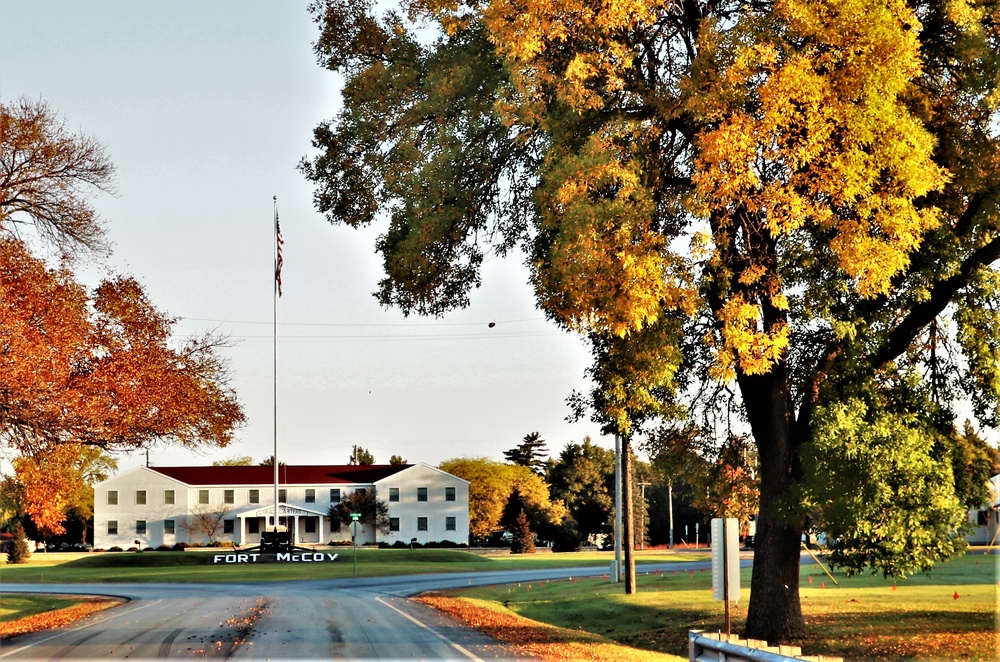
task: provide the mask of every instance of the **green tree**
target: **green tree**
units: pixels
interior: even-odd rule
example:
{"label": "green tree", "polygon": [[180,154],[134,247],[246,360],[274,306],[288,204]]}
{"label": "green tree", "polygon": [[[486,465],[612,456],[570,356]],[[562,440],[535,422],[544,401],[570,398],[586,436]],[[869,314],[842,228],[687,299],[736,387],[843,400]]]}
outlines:
{"label": "green tree", "polygon": [[[769,3],[610,0],[606,3],[414,0],[407,4],[421,31],[395,13],[377,17],[371,3],[331,0],[310,6],[322,32],[315,46],[322,64],[346,76],[340,113],[313,133],[318,155],[302,168],[316,185],[315,204],[332,222],[364,227],[385,211],[390,225],[377,242],[387,272],[376,296],[408,313],[438,314],[467,304],[487,249],[502,255],[519,243],[525,247],[538,303],[552,320],[586,334],[592,346],[594,390],[574,402],[627,443],[660,420],[695,416],[723,383],[750,426],[759,461],[760,511],[746,635],[782,641],[804,632],[798,593],[800,539],[809,513],[864,547],[864,562],[889,574],[907,573],[961,550],[961,536],[954,523],[962,508],[949,453],[956,399],[971,402],[978,420],[995,425],[1000,385],[1000,279],[993,265],[1000,256],[1000,136],[996,128],[1000,89],[1000,3],[996,0],[893,0],[877,5],[849,0],[785,0]],[[858,508],[862,492],[830,489],[859,446],[871,452],[868,479],[892,486],[890,465],[917,480],[909,527],[876,527],[885,506]],[[426,38],[428,20],[441,26],[437,39]]]}
{"label": "green tree", "polygon": [[408,461],[399,455],[393,454],[390,458],[389,462],[390,466],[403,466],[408,464]]}
{"label": "green tree", "polygon": [[585,437],[581,444],[569,443],[560,453],[557,459],[549,465],[546,476],[549,483],[552,498],[562,500],[576,524],[577,531],[583,539],[590,540],[597,535],[611,533],[613,526],[614,486],[614,452],[593,444],[590,437]]}
{"label": "green tree", "polygon": [[[213,461],[211,466],[253,466],[254,462],[252,456],[234,456],[227,458]],[[273,459],[270,458],[264,461],[269,463],[263,466],[273,466]]]}
{"label": "green tree", "polygon": [[526,435],[518,446],[504,452],[504,456],[510,463],[527,467],[539,475],[544,475],[545,457],[548,453],[546,443],[540,436],[539,432],[533,432]]}
{"label": "green tree", "polygon": [[348,525],[353,521],[352,514],[356,513],[360,514],[359,523],[372,526],[379,532],[387,534],[390,530],[389,511],[388,504],[383,500],[378,498],[377,489],[359,488],[346,496],[338,503],[330,506],[328,516]]}
{"label": "green tree", "polygon": [[375,463],[374,456],[366,449],[358,445],[354,445],[350,454],[348,462],[349,465],[374,465]]}
{"label": "green tree", "polygon": [[742,534],[746,535],[751,517],[759,512],[759,490],[756,454],[752,441],[744,435],[728,433],[720,443],[711,431],[691,425],[659,429],[649,436],[645,445],[652,455],[654,472],[676,485],[687,485],[691,504],[708,517],[735,518],[739,520]]}
{"label": "green tree", "polygon": [[30,556],[30,550],[25,535],[24,529],[20,522],[16,522],[11,529],[12,538],[7,542],[5,551],[7,556],[7,562],[13,564],[28,563]]}
{"label": "green tree", "polygon": [[970,420],[966,419],[960,432],[956,427],[951,437],[950,458],[956,480],[956,491],[963,505],[969,509],[977,509],[990,502],[989,478],[1000,473],[1000,450],[990,445],[976,430]]}

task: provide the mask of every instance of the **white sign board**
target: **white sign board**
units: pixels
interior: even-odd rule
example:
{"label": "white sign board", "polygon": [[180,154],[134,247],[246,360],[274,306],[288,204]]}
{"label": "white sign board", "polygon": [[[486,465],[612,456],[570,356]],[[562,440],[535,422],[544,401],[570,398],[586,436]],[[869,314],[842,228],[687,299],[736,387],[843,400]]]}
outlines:
{"label": "white sign board", "polygon": [[360,522],[355,520],[350,523],[350,530],[352,538],[356,539],[360,532],[362,526]]}
{"label": "white sign board", "polygon": [[725,581],[728,574],[728,596],[730,602],[738,602],[740,597],[739,540],[739,521],[734,518],[713,518],[711,522],[712,582],[713,600],[726,600],[726,594]]}

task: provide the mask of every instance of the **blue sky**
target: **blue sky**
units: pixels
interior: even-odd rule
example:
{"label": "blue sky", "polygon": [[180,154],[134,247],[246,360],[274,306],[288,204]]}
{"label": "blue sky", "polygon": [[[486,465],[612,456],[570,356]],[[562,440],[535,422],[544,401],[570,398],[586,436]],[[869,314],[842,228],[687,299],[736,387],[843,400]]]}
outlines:
{"label": "blue sky", "polygon": [[[295,167],[309,153],[312,128],[338,108],[338,77],[316,65],[311,46],[318,32],[302,2],[27,2],[0,0],[5,30],[0,45],[0,99],[44,98],[65,118],[69,127],[104,142],[117,168],[118,197],[102,196],[95,199],[116,249],[108,264],[86,266],[84,277],[94,284],[102,269],[135,274],[161,309],[183,319],[176,328],[179,336],[215,329],[230,335],[235,346],[225,351],[250,422],[232,447],[195,454],[181,449],[158,449],[151,453],[152,464],[200,464],[235,455],[270,456],[273,443],[272,280],[272,196],[277,196],[285,244],[284,295],[278,305],[278,454],[289,463],[342,463],[354,444],[365,446],[383,463],[393,454],[434,464],[451,457],[484,455],[499,459],[528,432],[539,431],[555,455],[567,442],[600,436],[591,422],[567,423],[565,400],[572,390],[586,390],[587,348],[579,338],[557,330],[535,307],[522,257],[488,262],[471,307],[440,319],[410,318],[380,308],[372,297],[381,273],[373,246],[381,227],[358,231],[328,225],[312,207],[312,189]],[[122,459],[123,468],[141,462],[140,455]]]}

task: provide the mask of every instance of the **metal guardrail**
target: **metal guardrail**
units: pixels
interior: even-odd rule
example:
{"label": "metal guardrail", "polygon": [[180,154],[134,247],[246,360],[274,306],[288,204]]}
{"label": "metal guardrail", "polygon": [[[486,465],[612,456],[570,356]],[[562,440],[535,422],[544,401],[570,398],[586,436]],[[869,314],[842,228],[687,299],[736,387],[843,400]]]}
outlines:
{"label": "metal guardrail", "polygon": [[689,643],[689,662],[781,662],[798,661],[821,662],[843,662],[842,658],[827,656],[802,656],[800,647],[783,645],[771,646],[765,641],[749,639],[741,639],[736,635],[729,635],[713,633],[705,633],[699,630],[691,630],[688,635]]}

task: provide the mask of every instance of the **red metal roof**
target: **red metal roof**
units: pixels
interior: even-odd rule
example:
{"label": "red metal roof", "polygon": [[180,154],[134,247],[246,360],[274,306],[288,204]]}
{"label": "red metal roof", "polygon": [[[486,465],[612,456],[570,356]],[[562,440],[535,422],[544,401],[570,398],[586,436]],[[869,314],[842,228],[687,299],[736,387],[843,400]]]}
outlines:
{"label": "red metal roof", "polygon": [[[413,465],[279,465],[279,482],[286,485],[345,484],[370,484],[394,474]],[[156,466],[149,469],[189,485],[274,485],[274,474],[272,466],[208,466],[164,467]]]}

